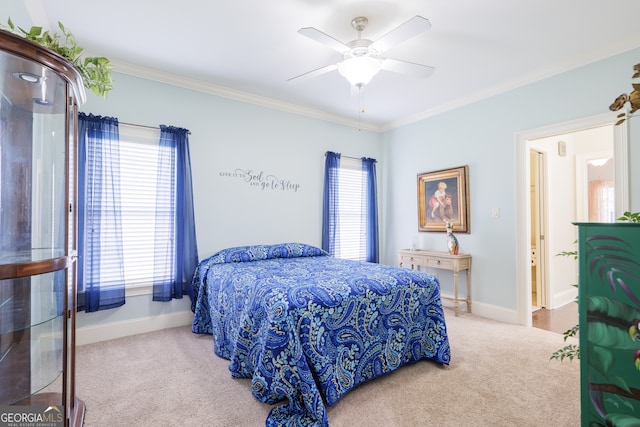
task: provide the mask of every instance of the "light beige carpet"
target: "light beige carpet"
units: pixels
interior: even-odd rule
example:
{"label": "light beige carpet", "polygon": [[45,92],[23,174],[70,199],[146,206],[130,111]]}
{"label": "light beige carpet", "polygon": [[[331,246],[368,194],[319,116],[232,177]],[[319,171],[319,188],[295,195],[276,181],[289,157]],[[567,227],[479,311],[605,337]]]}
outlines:
{"label": "light beige carpet", "polygon": [[[450,367],[426,361],[403,367],[397,371],[356,388],[327,411],[330,427],[411,426],[532,426],[579,426],[579,362],[549,361],[550,354],[564,345],[561,335],[537,329],[506,324],[467,314],[455,317],[450,309],[445,310],[452,355]],[[85,427],[138,426],[262,426],[271,407],[260,402],[251,395],[249,379],[232,379],[227,368],[229,362],[213,354],[212,336],[191,334],[189,327],[182,327],[83,346],[77,348],[77,396],[86,402]]]}

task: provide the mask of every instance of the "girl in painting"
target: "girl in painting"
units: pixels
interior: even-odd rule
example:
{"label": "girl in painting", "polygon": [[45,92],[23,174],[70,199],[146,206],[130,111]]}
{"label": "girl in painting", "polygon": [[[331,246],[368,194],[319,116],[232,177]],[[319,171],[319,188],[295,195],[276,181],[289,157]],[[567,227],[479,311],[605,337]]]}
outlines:
{"label": "girl in painting", "polygon": [[451,201],[451,196],[445,192],[447,187],[446,183],[442,181],[438,183],[437,189],[434,193],[429,200],[429,206],[432,208],[431,213],[431,217],[434,218],[439,217],[443,221],[448,221],[453,215],[453,209]]}

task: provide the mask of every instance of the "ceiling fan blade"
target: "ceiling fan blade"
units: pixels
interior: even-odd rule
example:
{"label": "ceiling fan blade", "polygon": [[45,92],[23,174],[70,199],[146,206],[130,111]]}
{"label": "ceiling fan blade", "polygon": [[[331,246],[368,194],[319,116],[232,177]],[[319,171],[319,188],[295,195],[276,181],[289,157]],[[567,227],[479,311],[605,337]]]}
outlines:
{"label": "ceiling fan blade", "polygon": [[379,52],[383,52],[394,46],[403,42],[431,28],[429,20],[421,16],[417,15],[404,23],[387,33],[377,40],[373,42],[372,47]]}
{"label": "ceiling fan blade", "polygon": [[313,78],[331,71],[337,69],[337,64],[331,64],[302,74],[291,78],[287,80],[288,82],[295,83]]}
{"label": "ceiling fan blade", "polygon": [[431,76],[436,68],[430,66],[414,63],[390,58],[386,58],[382,61],[381,68],[385,70],[415,77],[425,78]]}
{"label": "ceiling fan blade", "polygon": [[297,32],[303,35],[327,46],[341,53],[349,50],[348,46],[336,39],[312,27],[306,27],[301,29]]}

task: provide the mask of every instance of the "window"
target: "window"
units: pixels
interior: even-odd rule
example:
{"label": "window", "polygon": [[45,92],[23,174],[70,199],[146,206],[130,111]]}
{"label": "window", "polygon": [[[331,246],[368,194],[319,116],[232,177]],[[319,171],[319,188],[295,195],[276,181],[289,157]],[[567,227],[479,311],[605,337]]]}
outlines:
{"label": "window", "polygon": [[588,200],[589,208],[588,213],[590,222],[615,222],[616,218],[615,213],[615,195],[614,182],[607,180],[594,180],[589,182],[589,195]]}
{"label": "window", "polygon": [[325,170],[325,193],[323,219],[323,248],[335,257],[363,261],[378,262],[377,212],[375,166],[375,160],[343,157],[339,154],[328,152]]}
{"label": "window", "polygon": [[616,218],[615,213],[615,173],[613,157],[602,157],[604,158],[591,159],[586,161],[588,189],[588,221],[593,222],[615,222]]}
{"label": "window", "polygon": [[[160,147],[160,130],[131,125],[119,124],[119,138],[117,150],[108,151],[108,156],[103,155],[102,162],[112,164],[111,170],[116,171],[114,178],[116,185],[112,186],[107,179],[100,181],[102,197],[102,203],[93,204],[104,218],[99,224],[100,230],[96,230],[99,236],[100,256],[99,280],[103,289],[112,286],[120,286],[124,274],[124,284],[127,289],[151,286],[153,282],[168,280],[172,275],[173,262],[164,263],[159,266],[154,264],[155,250],[155,242],[172,242],[172,219],[175,213],[175,202],[171,199],[174,192],[170,190],[175,184],[175,177],[171,174],[163,174],[159,180],[158,173],[160,150],[175,151],[175,148]],[[117,192],[118,183],[120,208],[114,208],[110,193]],[[173,154],[164,152],[163,154],[176,161]],[[96,164],[91,158],[88,164]]]}
{"label": "window", "polygon": [[175,161],[174,148],[159,146],[160,130],[120,124],[120,184],[122,239],[125,282],[127,288],[151,285],[155,280],[167,281],[172,277],[172,262],[158,266],[154,262],[154,250],[155,242],[172,242],[172,219],[175,214],[175,203],[171,189],[175,186],[175,174],[164,174],[158,177],[158,160],[162,150],[166,151],[162,155]]}
{"label": "window", "polygon": [[339,242],[336,246],[335,257],[358,260],[366,260],[366,243],[367,239],[366,230],[362,226],[366,217],[362,218],[366,211],[366,201],[363,197],[365,193],[363,186],[366,182],[366,173],[362,169],[362,163],[360,159],[341,158],[338,175],[339,183],[338,202],[340,207],[338,215],[339,228],[340,232],[338,236]]}
{"label": "window", "polygon": [[194,219],[190,161],[187,129],[160,125],[160,130],[124,124],[120,126],[117,119],[80,113],[78,129],[78,247],[78,308],[89,312],[121,306],[125,299],[125,286],[130,288],[153,285],[153,301],[170,301],[175,298],[179,299],[189,292],[189,285],[198,261]]}

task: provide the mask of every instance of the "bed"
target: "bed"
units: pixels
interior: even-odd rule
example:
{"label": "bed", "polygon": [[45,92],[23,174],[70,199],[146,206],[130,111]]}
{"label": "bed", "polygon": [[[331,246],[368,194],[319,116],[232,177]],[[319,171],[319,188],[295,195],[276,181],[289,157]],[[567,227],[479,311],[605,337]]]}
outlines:
{"label": "bed", "polygon": [[230,361],[229,369],[233,378],[251,378],[251,392],[257,399],[268,404],[282,403],[272,409],[266,421],[266,426],[328,426],[326,405],[333,405],[357,385],[395,370],[403,365],[425,359],[448,366],[450,359],[450,349],[437,278],[426,273],[378,264],[339,259],[314,246],[298,243],[247,246],[225,249],[200,262],[194,274],[191,289],[193,319],[192,332],[200,334],[213,334],[214,354]]}

